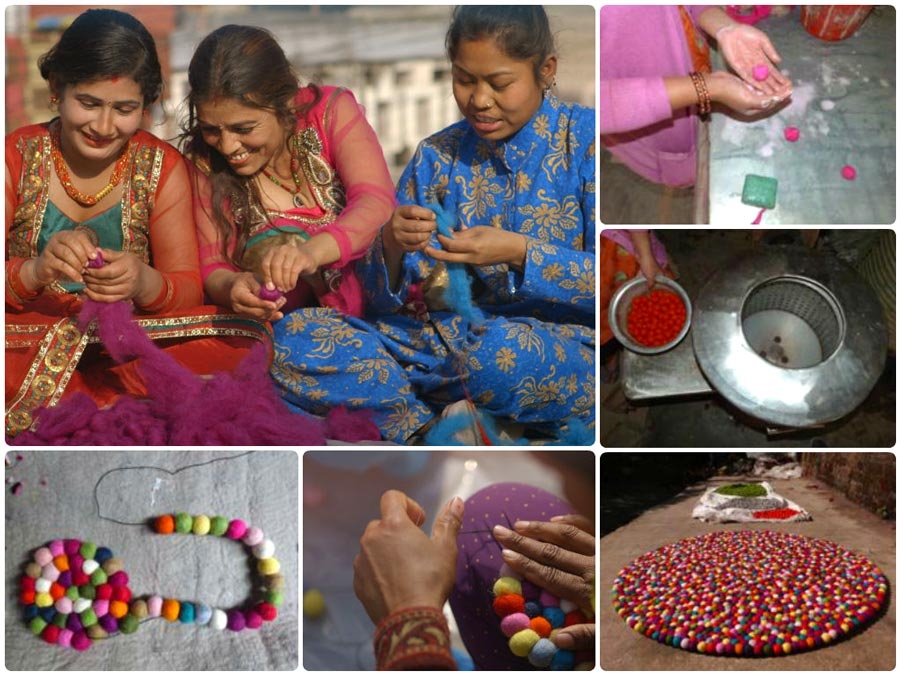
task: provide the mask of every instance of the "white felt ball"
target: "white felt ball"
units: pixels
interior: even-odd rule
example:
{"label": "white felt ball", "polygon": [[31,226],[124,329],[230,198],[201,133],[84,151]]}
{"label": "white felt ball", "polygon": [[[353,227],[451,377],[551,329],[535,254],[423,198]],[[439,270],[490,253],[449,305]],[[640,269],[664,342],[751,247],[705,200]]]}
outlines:
{"label": "white felt ball", "polygon": [[258,559],[270,558],[273,557],[275,549],[274,543],[269,539],[264,539],[264,540],[252,548],[253,555]]}
{"label": "white felt ball", "polygon": [[567,614],[578,609],[578,606],[573,602],[569,600],[565,599],[560,599],[560,603],[559,607],[564,612],[562,613]]}
{"label": "white felt ball", "polygon": [[84,561],[82,568],[85,574],[90,575],[100,567],[100,563],[93,559],[89,559]]}
{"label": "white felt ball", "polygon": [[53,582],[49,579],[43,577],[36,579],[35,584],[35,591],[39,593],[42,592],[49,592],[50,589]]}
{"label": "white felt ball", "polygon": [[217,630],[224,630],[227,625],[227,615],[222,609],[213,609],[211,618],[208,625]]}
{"label": "white felt ball", "polygon": [[83,612],[92,606],[92,600],[85,598],[80,598],[75,600],[73,604],[73,608],[74,612],[79,614]]}

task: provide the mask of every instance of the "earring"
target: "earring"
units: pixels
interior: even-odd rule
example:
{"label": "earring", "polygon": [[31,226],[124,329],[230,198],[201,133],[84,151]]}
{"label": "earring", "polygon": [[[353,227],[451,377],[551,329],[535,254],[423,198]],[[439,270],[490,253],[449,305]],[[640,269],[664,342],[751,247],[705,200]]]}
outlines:
{"label": "earring", "polygon": [[546,85],[543,91],[544,96],[550,95],[552,93],[552,89],[557,86],[557,82],[555,76],[550,84]]}
{"label": "earring", "polygon": [[49,101],[50,105],[57,105],[59,102],[59,97],[55,94],[51,94]]}

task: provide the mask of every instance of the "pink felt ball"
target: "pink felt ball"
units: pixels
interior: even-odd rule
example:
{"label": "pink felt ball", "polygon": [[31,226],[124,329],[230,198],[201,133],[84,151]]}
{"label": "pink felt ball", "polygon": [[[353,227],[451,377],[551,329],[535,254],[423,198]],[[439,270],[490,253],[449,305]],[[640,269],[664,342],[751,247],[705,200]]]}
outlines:
{"label": "pink felt ball", "polygon": [[51,558],[65,553],[64,544],[62,540],[54,540],[49,543],[48,548],[51,554],[52,554]]}
{"label": "pink felt ball", "polygon": [[857,173],[856,169],[850,165],[846,165],[842,168],[841,173],[843,178],[850,181],[855,180]]}
{"label": "pink felt ball", "polygon": [[784,136],[787,141],[791,142],[795,142],[799,140],[800,134],[800,130],[796,127],[787,127],[784,131]]}
{"label": "pink felt ball", "polygon": [[151,617],[158,617],[161,615],[163,600],[162,596],[155,595],[150,597],[147,601],[148,611],[148,615]]}
{"label": "pink felt ball", "polygon": [[752,72],[753,78],[757,81],[763,81],[768,77],[769,73],[769,68],[764,64],[759,64],[754,67]]}
{"label": "pink felt ball", "polygon": [[530,627],[530,619],[525,613],[514,613],[503,618],[500,625],[502,631],[507,637],[511,637],[520,631]]}
{"label": "pink felt ball", "polygon": [[122,587],[127,586],[129,579],[127,573],[123,570],[119,570],[108,577],[107,583],[112,587]]}
{"label": "pink felt ball", "polygon": [[62,629],[59,634],[57,644],[62,647],[70,647],[73,635],[74,635],[72,631],[68,629]]}
{"label": "pink felt ball", "polygon": [[[34,557],[35,562],[43,568],[44,567],[53,561],[54,555],[48,547],[42,547],[35,552]],[[60,550],[62,550],[62,542],[59,542],[60,546]]]}
{"label": "pink felt ball", "polygon": [[235,540],[240,540],[246,532],[247,528],[247,524],[241,519],[234,519],[229,524],[226,533],[226,537]]}
{"label": "pink felt ball", "polygon": [[245,615],[246,623],[246,627],[249,629],[257,629],[261,626],[263,622],[263,617],[256,611],[252,609],[246,611]]}
{"label": "pink felt ball", "polygon": [[243,543],[248,546],[254,546],[260,543],[264,538],[264,534],[262,530],[256,526],[252,526],[247,529],[242,538]]}
{"label": "pink felt ball", "polygon": [[109,612],[110,604],[110,600],[106,599],[94,599],[92,607],[97,617],[101,617],[107,615]]}
{"label": "pink felt ball", "polygon": [[258,292],[258,297],[263,300],[268,301],[275,302],[284,295],[277,289],[278,288],[270,290],[263,284]]}
{"label": "pink felt ball", "polygon": [[62,596],[56,600],[54,606],[57,611],[62,614],[70,614],[73,609],[73,602],[70,598],[66,596]]}

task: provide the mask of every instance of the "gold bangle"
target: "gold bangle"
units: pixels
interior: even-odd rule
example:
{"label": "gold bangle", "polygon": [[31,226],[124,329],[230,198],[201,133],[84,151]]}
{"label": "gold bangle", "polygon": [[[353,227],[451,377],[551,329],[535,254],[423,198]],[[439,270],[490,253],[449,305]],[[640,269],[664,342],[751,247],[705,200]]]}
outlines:
{"label": "gold bangle", "polygon": [[711,113],[711,100],[706,82],[702,73],[696,72],[691,72],[690,77],[697,93],[699,112],[702,116]]}

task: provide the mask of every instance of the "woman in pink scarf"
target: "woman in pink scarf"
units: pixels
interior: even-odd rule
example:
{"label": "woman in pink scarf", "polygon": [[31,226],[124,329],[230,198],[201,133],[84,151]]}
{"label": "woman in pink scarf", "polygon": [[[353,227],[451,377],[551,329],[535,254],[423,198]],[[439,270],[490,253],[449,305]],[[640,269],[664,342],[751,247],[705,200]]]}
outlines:
{"label": "woman in pink scarf", "polygon": [[[721,8],[713,6],[673,6],[605,6],[600,9],[600,124],[601,144],[634,171],[650,181],[676,187],[691,186],[695,180],[698,124],[698,113],[708,113],[711,103],[718,103],[744,114],[756,114],[771,108],[791,94],[791,83],[778,71],[777,64],[782,60],[766,35],[758,29],[731,19]],[[711,72],[706,36],[714,38],[724,59],[737,76],[725,71]],[[767,72],[762,80],[755,80],[753,71],[758,66],[765,66]]]}

